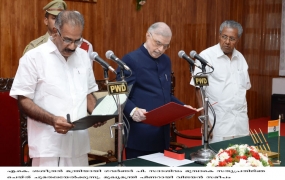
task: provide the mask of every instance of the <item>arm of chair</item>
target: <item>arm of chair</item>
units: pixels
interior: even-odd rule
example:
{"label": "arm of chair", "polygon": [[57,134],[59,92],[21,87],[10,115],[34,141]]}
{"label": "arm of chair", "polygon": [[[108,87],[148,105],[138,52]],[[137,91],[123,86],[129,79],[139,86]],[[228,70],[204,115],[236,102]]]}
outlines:
{"label": "arm of chair", "polygon": [[202,140],[202,136],[201,135],[199,136],[194,136],[186,135],[181,133],[176,129],[174,129],[174,133],[178,136],[183,138],[197,140]]}
{"label": "arm of chair", "polygon": [[[175,123],[174,121],[171,125],[171,133],[170,148],[172,149],[176,149],[177,147],[182,148],[187,148],[187,146],[183,144],[177,142],[177,136],[188,139],[195,140],[202,140],[202,136],[201,135],[199,136],[192,136],[180,133],[176,128]],[[175,81],[174,71],[173,73],[172,71],[171,76],[171,94],[174,95]]]}
{"label": "arm of chair", "polygon": [[111,162],[116,162],[117,160],[117,159],[114,155],[112,150],[109,150],[106,152],[101,151],[97,150],[91,150],[89,154],[88,152],[89,164],[90,165],[94,164],[91,162],[95,160],[99,162],[99,163],[102,162],[108,163]]}
{"label": "arm of chair", "polygon": [[176,150],[174,149],[181,148],[187,148],[187,146],[181,143],[178,143],[177,140],[177,136],[187,139],[196,140],[202,140],[202,135],[198,135],[198,136],[195,135],[193,136],[180,133],[176,128],[175,123],[174,121],[171,125],[171,135],[170,148]]}

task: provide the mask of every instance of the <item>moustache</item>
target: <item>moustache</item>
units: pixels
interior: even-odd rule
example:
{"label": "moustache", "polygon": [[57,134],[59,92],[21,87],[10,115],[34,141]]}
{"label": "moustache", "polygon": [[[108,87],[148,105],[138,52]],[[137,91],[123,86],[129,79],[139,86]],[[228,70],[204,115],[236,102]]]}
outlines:
{"label": "moustache", "polygon": [[75,52],[75,48],[74,50],[66,48],[66,49],[63,50],[68,53],[72,53]]}

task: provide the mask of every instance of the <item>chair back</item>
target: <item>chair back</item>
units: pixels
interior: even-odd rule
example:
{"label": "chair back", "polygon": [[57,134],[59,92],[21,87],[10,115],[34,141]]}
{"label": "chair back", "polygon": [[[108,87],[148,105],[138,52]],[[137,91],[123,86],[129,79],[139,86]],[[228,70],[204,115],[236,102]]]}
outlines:
{"label": "chair back", "polygon": [[[112,120],[108,120],[106,124],[100,127],[96,128],[92,127],[88,128],[91,149],[94,150],[105,152],[109,151],[107,150],[113,150],[111,151],[115,152],[115,137],[111,138],[110,126],[115,124],[115,118],[110,119]],[[107,95],[109,93],[106,91],[98,91],[100,92],[95,92],[93,93],[96,98],[97,99],[98,99]],[[115,133],[112,134],[115,136]]]}

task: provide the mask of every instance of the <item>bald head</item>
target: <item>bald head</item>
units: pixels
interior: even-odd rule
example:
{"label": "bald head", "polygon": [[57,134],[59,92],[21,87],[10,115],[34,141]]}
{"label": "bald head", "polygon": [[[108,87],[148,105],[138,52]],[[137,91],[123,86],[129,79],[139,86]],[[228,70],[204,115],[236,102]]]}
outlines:
{"label": "bald head", "polygon": [[155,58],[159,58],[165,51],[167,49],[170,47],[170,42],[172,37],[172,33],[171,30],[168,25],[163,22],[156,22],[149,27],[147,32],[146,33],[146,41],[144,44],[144,45],[151,57]]}
{"label": "bald head", "polygon": [[157,22],[153,24],[148,28],[148,32],[152,33],[153,34],[160,35],[164,37],[171,37],[172,35],[171,29],[170,28],[166,23],[162,22]]}
{"label": "bald head", "polygon": [[78,12],[66,10],[59,13],[55,20],[55,27],[59,30],[61,30],[64,24],[68,24],[74,27],[76,26],[80,26],[83,30],[84,26],[84,19],[82,15]]}

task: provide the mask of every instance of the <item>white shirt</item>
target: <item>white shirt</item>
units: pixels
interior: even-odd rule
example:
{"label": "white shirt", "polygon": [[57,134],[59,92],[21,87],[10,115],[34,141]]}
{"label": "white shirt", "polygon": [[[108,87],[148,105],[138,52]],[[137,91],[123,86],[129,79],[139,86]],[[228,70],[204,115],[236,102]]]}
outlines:
{"label": "white shirt", "polygon": [[[219,43],[201,52],[200,55],[202,57],[210,63],[214,68],[214,72],[208,75],[209,85],[204,87],[206,95],[209,99],[209,103],[219,102],[213,106],[216,114],[216,123],[213,132],[213,137],[217,136],[225,138],[231,136],[241,136],[249,134],[249,130],[247,110],[246,94],[246,90],[250,89],[251,85],[248,73],[248,66],[246,61],[243,55],[238,51],[234,49],[231,60],[225,55],[221,49]],[[210,121],[213,126],[214,117],[212,113],[209,108],[208,112]],[[201,71],[201,69],[195,68],[194,75]],[[210,73],[211,69],[208,66],[205,71]],[[194,82],[192,77],[190,84],[194,86]],[[198,60],[196,62],[200,64]]]}
{"label": "white shirt", "polygon": [[[17,99],[17,95],[21,95],[32,99],[34,103],[43,109],[57,116],[65,117],[69,112],[71,121],[77,120],[87,115],[87,100],[86,96],[90,93],[98,90],[87,52],[79,48],[66,60],[60,53],[54,43],[49,39],[47,42],[27,52],[20,60],[18,69],[9,95]],[[28,140],[30,157],[77,157],[90,151],[89,139],[87,130],[75,131],[70,131],[65,135],[57,133],[52,126],[36,121],[28,117]]]}

